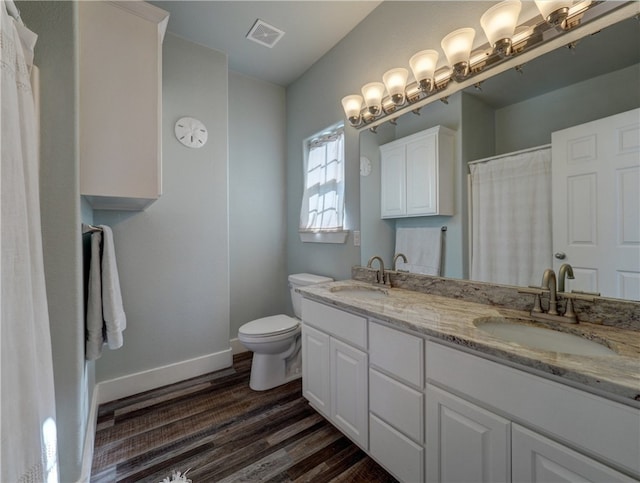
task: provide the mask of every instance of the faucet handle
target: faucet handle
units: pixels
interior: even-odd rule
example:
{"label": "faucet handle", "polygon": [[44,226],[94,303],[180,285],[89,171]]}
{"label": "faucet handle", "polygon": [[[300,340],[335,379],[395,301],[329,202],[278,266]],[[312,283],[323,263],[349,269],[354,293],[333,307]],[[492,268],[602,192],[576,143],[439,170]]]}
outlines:
{"label": "faucet handle", "polygon": [[568,300],[579,300],[591,302],[595,302],[595,294],[590,294],[586,292],[579,292],[573,291],[571,292],[558,292],[558,295]]}

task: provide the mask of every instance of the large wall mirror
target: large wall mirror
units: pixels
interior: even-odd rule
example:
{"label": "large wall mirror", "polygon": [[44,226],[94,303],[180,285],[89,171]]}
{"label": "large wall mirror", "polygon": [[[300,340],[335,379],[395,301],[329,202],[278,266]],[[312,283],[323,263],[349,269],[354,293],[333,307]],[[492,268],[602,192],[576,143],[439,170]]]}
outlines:
{"label": "large wall mirror", "polygon": [[[448,104],[437,101],[424,107],[418,116],[410,112],[398,118],[396,126],[386,123],[378,126],[376,134],[364,129],[360,134],[360,155],[371,162],[371,173],[360,178],[361,210],[361,264],[365,266],[370,256],[379,255],[390,262],[394,255],[396,229],[404,227],[446,227],[442,276],[470,279],[470,242],[468,180],[468,162],[475,160],[550,144],[552,133],[640,107],[640,24],[636,17],[621,21],[579,41],[573,48],[559,48],[523,65],[521,71],[509,70],[484,81],[479,90],[471,87],[449,96]],[[380,145],[441,124],[456,131],[455,182],[456,214],[452,216],[380,219]],[[531,280],[538,280],[546,267],[539,266]],[[618,196],[614,193],[598,192],[598,196]],[[602,296],[612,296],[601,289]],[[640,252],[640,243],[635,250]]]}

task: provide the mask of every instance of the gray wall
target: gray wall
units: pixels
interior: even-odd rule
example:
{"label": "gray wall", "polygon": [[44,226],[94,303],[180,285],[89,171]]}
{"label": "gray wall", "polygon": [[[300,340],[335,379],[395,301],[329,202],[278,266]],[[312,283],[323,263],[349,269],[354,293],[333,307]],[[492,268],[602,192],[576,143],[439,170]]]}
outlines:
{"label": "gray wall", "polygon": [[[95,222],[110,225],[114,233],[123,301],[127,315],[127,328],[124,333],[124,347],[115,351],[106,350],[96,364],[96,380],[102,381],[225,350],[229,347],[229,262],[228,229],[227,103],[228,95],[227,60],[225,55],[167,34],[163,48],[163,195],[144,212],[120,212],[94,211]],[[209,136],[207,144],[200,149],[188,149],[178,142],[173,133],[174,124],[182,115],[199,118],[208,128]]]}
{"label": "gray wall", "polygon": [[229,234],[231,271],[230,276],[230,312],[231,316],[230,337],[236,338],[240,326],[249,321],[284,311],[289,297],[287,285],[285,238],[286,234],[285,205],[285,88],[229,71]]}
{"label": "gray wall", "polygon": [[84,321],[82,303],[82,281],[79,184],[78,171],[76,100],[76,69],[77,49],[75,33],[76,19],[76,6],[69,2],[20,2],[19,7],[26,25],[38,34],[35,62],[40,67],[41,103],[41,165],[40,180],[44,257],[51,332],[56,396],[60,475],[61,481],[73,481],[79,476],[84,439],[86,432],[89,403],[93,389],[93,367],[84,363]]}
{"label": "gray wall", "polygon": [[640,63],[620,70],[588,80],[500,109],[496,111],[496,154],[499,154],[550,143],[552,132],[629,110],[640,106]]}

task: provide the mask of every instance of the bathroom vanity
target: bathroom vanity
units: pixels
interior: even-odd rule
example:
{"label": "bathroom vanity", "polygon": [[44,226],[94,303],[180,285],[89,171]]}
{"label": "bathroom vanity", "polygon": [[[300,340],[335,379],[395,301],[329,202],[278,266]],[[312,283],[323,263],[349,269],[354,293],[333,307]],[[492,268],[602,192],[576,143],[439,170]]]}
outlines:
{"label": "bathroom vanity", "polygon": [[[577,353],[554,352],[513,342],[483,329],[484,322],[528,324],[527,312],[350,280],[299,289],[303,296],[303,392],[309,403],[399,480],[409,482],[482,481],[486,482],[569,481],[631,482],[640,479],[640,331],[586,323],[560,328],[587,342],[566,350]],[[588,343],[600,346],[610,353],[603,355]]]}

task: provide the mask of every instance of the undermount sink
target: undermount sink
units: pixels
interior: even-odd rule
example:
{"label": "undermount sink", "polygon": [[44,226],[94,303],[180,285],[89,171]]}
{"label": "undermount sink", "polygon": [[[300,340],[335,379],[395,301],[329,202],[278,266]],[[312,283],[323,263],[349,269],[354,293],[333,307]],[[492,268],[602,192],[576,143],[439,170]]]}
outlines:
{"label": "undermount sink", "polygon": [[560,353],[590,356],[616,356],[615,352],[602,343],[585,338],[579,335],[563,332],[540,326],[528,325],[532,322],[524,319],[501,317],[485,317],[474,320],[474,325],[480,330],[494,337],[507,342],[513,342],[530,348]]}
{"label": "undermount sink", "polygon": [[386,289],[371,286],[371,287],[359,285],[355,286],[348,286],[339,286],[333,287],[329,290],[333,293],[338,293],[346,295],[355,296],[360,298],[375,299],[383,299],[388,297],[388,290]]}

